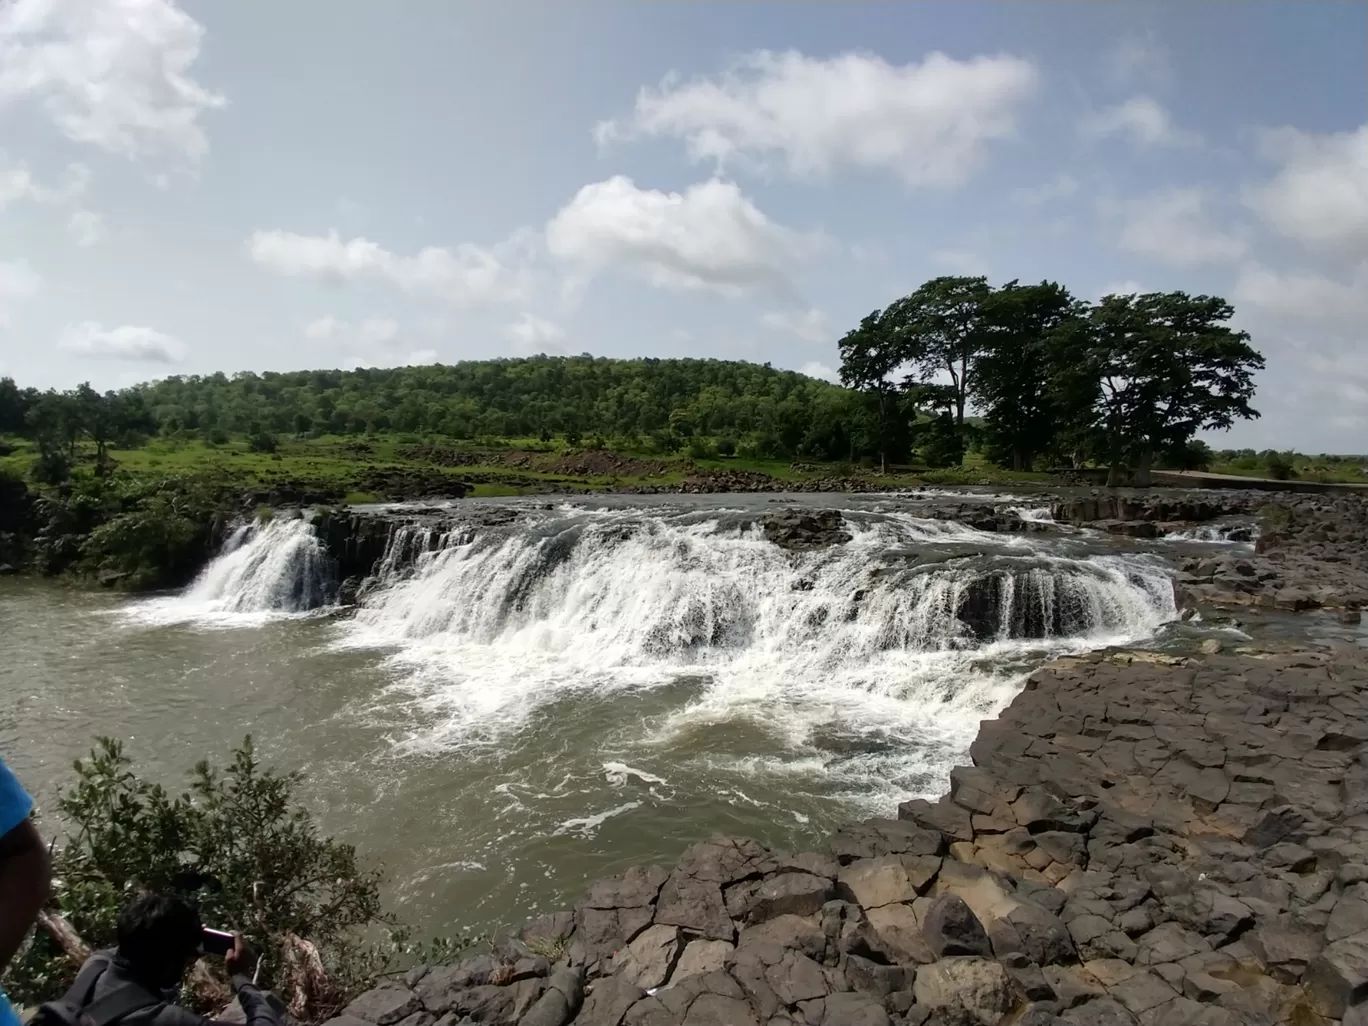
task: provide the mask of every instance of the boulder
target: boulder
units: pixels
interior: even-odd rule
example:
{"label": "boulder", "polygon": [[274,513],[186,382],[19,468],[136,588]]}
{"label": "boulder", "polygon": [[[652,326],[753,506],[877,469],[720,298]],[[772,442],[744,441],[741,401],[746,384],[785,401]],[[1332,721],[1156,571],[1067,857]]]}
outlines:
{"label": "boulder", "polygon": [[743,913],[743,918],[750,923],[762,922],[780,915],[808,916],[817,913],[825,903],[836,896],[834,883],[831,879],[804,872],[785,872],[765,878],[752,893]]}
{"label": "boulder", "polygon": [[1002,965],[989,959],[970,957],[953,957],[919,968],[913,988],[917,1003],[952,1021],[960,1021],[973,1026],[996,1026],[1013,1007],[1012,981]]}
{"label": "boulder", "polygon": [[853,536],[844,529],[844,519],[837,510],[806,511],[796,510],[768,515],[763,522],[764,537],[779,547],[795,551],[807,551],[849,542]]}
{"label": "boulder", "polygon": [[651,990],[664,984],[673,971],[683,949],[680,930],[674,926],[657,924],[646,929],[612,958],[612,970],[619,976],[643,990]]}
{"label": "boulder", "polygon": [[391,1026],[422,1008],[422,1003],[416,994],[406,987],[391,984],[379,987],[359,995],[343,1010],[343,1014],[372,1023],[376,1026]]}
{"label": "boulder", "polygon": [[948,956],[973,956],[991,957],[993,953],[987,932],[964,900],[955,894],[944,894],[933,902],[922,923],[922,933],[933,955],[938,959]]}
{"label": "boulder", "polygon": [[837,891],[841,898],[858,904],[867,910],[890,904],[912,901],[927,889],[940,869],[942,859],[932,856],[915,856],[889,855],[880,858],[860,859],[841,870],[837,879]]}
{"label": "boulder", "polygon": [[1337,941],[1329,945],[1307,965],[1303,981],[1303,985],[1316,1011],[1330,1018],[1342,1018],[1349,1007],[1364,1002],[1368,997],[1368,930]]}

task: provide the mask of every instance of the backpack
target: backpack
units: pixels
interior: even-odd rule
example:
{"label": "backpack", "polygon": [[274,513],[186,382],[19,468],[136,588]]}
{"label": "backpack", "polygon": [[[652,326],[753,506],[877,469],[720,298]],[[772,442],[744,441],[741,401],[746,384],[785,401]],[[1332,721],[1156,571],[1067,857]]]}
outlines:
{"label": "backpack", "polygon": [[135,983],[122,984],[97,1000],[91,1000],[97,983],[109,965],[108,959],[92,958],[81,970],[71,988],[59,1000],[42,1004],[28,1021],[28,1026],[110,1026],[135,1011],[165,1004],[164,1000],[154,995]]}

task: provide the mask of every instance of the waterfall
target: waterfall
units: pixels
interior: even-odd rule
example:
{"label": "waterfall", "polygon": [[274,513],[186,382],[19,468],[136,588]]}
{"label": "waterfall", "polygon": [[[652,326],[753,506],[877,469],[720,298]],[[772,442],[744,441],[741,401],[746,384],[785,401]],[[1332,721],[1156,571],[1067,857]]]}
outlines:
{"label": "waterfall", "polygon": [[1143,639],[1175,615],[1171,582],[1161,563],[1146,556],[1063,557],[1044,550],[1045,541],[985,534],[960,525],[896,514],[847,516],[850,544],[795,554],[773,545],[739,517],[625,510],[564,510],[512,530],[419,539],[396,530],[390,548],[416,555],[382,560],[383,575],[346,629],[346,644],[389,649],[393,663],[407,672],[404,688],[432,718],[413,743],[442,745],[484,741],[573,695],[662,687],[683,680],[705,682],[702,697],[659,724],[663,732],[739,716],[765,721],[800,744],[835,723],[856,732],[924,732],[937,717],[968,729],[1009,699],[1027,664],[1045,655]]}
{"label": "waterfall", "polygon": [[194,582],[177,597],[152,599],[128,608],[127,615],[151,622],[217,621],[230,624],[245,618],[305,612],[335,602],[337,590],[334,568],[312,525],[303,518],[255,522],[237,527],[224,543],[219,553],[204,569]]}

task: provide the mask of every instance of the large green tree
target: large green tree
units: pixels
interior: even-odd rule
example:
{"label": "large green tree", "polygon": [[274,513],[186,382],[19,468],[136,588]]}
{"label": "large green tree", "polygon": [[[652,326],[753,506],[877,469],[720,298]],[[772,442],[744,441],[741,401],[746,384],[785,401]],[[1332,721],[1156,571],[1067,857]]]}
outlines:
{"label": "large green tree", "polygon": [[1221,297],[1172,292],[1108,296],[1090,310],[1088,316],[1063,333],[1057,366],[1056,396],[1070,421],[1093,434],[1110,469],[1109,484],[1119,483],[1121,468],[1134,466],[1136,484],[1148,485],[1155,453],[1186,444],[1200,430],[1227,429],[1237,420],[1259,417],[1251,405],[1254,372],[1264,367],[1264,358],[1249,345],[1249,335],[1228,326],[1234,309]]}
{"label": "large green tree", "polygon": [[862,393],[873,415],[877,450],[880,460],[881,473],[886,471],[890,449],[896,446],[899,435],[905,434],[905,417],[903,389],[894,376],[908,361],[880,311],[874,311],[861,320],[860,326],[847,333],[837,344],[841,359],[840,377],[843,384]]}
{"label": "large green tree", "polygon": [[1060,412],[1051,387],[1054,350],[1065,328],[1086,315],[1086,305],[1075,300],[1063,286],[1049,281],[1023,286],[1014,281],[990,293],[983,302],[983,341],[971,381],[971,395],[983,416],[988,458],[1019,471],[1032,469],[1033,460],[1054,444],[1061,431]]}
{"label": "large green tree", "polygon": [[993,292],[984,277],[943,276],[930,280],[909,295],[891,304],[879,318],[882,332],[891,342],[900,364],[911,365],[918,383],[929,383],[943,375],[948,376],[954,403],[954,417],[957,428],[962,428],[966,407],[972,388],[978,360],[986,341],[984,305]]}

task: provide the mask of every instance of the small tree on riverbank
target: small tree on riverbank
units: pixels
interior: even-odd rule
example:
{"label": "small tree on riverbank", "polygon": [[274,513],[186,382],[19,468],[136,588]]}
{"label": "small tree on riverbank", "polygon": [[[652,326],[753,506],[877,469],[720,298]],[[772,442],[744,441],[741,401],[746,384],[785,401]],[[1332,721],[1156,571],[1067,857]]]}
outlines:
{"label": "small tree on riverbank", "polygon": [[[68,836],[54,852],[54,907],[93,948],[113,945],[116,915],[128,896],[140,888],[182,891],[197,901],[205,924],[240,931],[262,955],[261,983],[278,989],[301,1017],[324,1018],[408,950],[405,934],[393,932],[389,944],[366,943],[366,929],[396,925],[380,904],[381,870],[363,866],[354,848],[321,834],[310,812],[298,802],[300,775],[261,767],[249,736],[222,770],[201,762],[194,768],[188,789],[178,795],[137,775],[120,742],[101,737],[88,759],[75,762],[76,780],[54,803]],[[78,967],[50,932],[39,929],[6,973],[2,986],[22,1004],[55,998],[71,982]],[[206,1010],[228,994],[203,975],[187,1001]],[[57,824],[46,820],[41,825],[49,832]]]}

